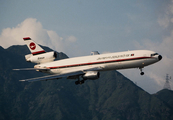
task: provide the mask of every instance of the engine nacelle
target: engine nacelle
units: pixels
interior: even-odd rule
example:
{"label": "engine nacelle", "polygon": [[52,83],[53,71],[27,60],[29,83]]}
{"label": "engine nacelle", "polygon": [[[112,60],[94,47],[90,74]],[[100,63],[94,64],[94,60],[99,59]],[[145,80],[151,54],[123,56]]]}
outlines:
{"label": "engine nacelle", "polygon": [[89,71],[84,74],[86,75],[83,75],[83,78],[86,79],[94,80],[99,78],[100,77],[100,73],[96,71]]}
{"label": "engine nacelle", "polygon": [[55,58],[57,58],[57,54],[54,50],[53,52],[49,52],[37,55],[33,55],[31,54],[25,55],[25,58],[27,62],[37,63],[38,64],[43,63],[50,62],[54,61]]}

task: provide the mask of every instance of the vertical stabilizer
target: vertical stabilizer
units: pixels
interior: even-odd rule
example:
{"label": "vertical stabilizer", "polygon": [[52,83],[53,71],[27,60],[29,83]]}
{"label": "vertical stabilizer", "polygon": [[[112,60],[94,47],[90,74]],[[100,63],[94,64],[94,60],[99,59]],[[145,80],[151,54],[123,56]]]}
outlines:
{"label": "vertical stabilizer", "polygon": [[32,54],[35,55],[45,53],[45,50],[43,49],[29,37],[27,37],[23,38],[23,39],[28,47]]}

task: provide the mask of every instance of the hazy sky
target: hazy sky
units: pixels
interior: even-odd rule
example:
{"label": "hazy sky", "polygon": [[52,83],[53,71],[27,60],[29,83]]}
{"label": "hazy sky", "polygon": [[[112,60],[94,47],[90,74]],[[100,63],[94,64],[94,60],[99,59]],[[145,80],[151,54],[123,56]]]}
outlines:
{"label": "hazy sky", "polygon": [[[152,50],[162,54],[163,58],[162,61],[150,66],[144,68],[145,75],[140,77],[140,72],[138,69],[122,70],[120,72],[133,81],[139,86],[150,93],[154,93],[163,88],[166,72],[173,77],[173,1],[169,0],[103,0],[14,0],[5,0],[0,2],[0,45],[5,48],[6,48],[12,45],[24,44],[22,37],[30,37],[38,43],[49,47],[59,52],[63,52],[71,57],[89,55],[91,51],[97,50],[101,53],[125,51],[127,50],[144,49]],[[173,79],[170,83],[173,90]]]}

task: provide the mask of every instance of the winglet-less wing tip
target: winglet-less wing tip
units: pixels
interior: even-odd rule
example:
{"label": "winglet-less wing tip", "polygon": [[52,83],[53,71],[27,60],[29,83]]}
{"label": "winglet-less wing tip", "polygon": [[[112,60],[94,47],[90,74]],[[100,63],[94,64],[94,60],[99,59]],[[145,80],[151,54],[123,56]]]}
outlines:
{"label": "winglet-less wing tip", "polygon": [[19,71],[21,69],[13,69],[11,70]]}
{"label": "winglet-less wing tip", "polygon": [[25,80],[18,80],[21,81],[27,81]]}

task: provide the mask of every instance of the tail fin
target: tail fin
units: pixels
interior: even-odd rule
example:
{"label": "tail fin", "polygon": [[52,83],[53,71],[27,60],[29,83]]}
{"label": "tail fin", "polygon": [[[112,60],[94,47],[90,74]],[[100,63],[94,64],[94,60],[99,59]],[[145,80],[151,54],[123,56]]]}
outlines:
{"label": "tail fin", "polygon": [[29,37],[27,37],[23,38],[23,39],[28,47],[30,51],[33,55],[37,55],[40,54],[45,53],[45,50],[43,49]]}

